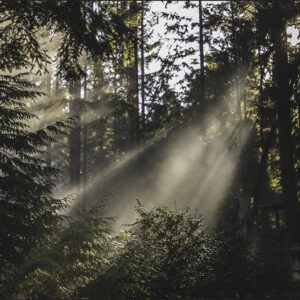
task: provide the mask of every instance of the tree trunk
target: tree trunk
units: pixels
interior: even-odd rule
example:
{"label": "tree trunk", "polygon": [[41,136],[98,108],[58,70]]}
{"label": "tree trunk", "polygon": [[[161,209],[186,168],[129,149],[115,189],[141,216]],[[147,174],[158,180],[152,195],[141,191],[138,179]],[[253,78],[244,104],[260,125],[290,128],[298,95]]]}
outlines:
{"label": "tree trunk", "polygon": [[[138,51],[137,30],[137,26],[135,26],[134,31],[134,36],[131,47],[129,47],[130,55],[129,54],[130,59],[128,69],[128,78],[127,97],[129,105],[128,133],[128,148],[130,149],[136,146],[138,142],[139,120],[139,115],[138,84]],[[136,9],[136,4],[137,6],[136,0],[130,3],[130,7],[134,12]]]}
{"label": "tree trunk", "polygon": [[202,4],[202,0],[199,0],[198,8],[199,12],[199,46],[200,72],[200,91],[199,95],[200,99],[199,98],[198,110],[203,111],[205,103],[205,83],[204,60],[204,49],[203,30],[203,15]]}
{"label": "tree trunk", "polygon": [[258,56],[259,72],[260,76],[259,81],[259,109],[258,113],[259,119],[259,124],[260,144],[263,150],[262,153],[258,171],[257,176],[256,184],[253,193],[253,207],[251,219],[251,230],[254,226],[254,222],[256,219],[257,227],[259,226],[258,221],[258,206],[260,203],[261,196],[262,182],[264,175],[268,159],[269,151],[272,145],[272,141],[275,131],[275,125],[271,128],[271,132],[269,135],[269,141],[265,142],[264,128],[265,128],[264,116],[264,112],[262,108],[264,104],[263,90],[264,72],[264,66],[262,61],[261,44],[261,37],[259,37],[257,41],[258,45]]}
{"label": "tree trunk", "polygon": [[[51,97],[51,88],[52,72],[51,67],[52,69],[52,65],[50,65],[50,69],[48,75],[47,73],[46,82],[46,93],[49,100]],[[52,165],[52,148],[51,141],[49,141],[47,142],[46,159],[46,163],[48,167],[51,167]]]}
{"label": "tree trunk", "polygon": [[142,0],[141,25],[141,118],[141,138],[143,142],[144,144],[145,142],[145,67],[144,48],[144,0]]}
{"label": "tree trunk", "polygon": [[266,175],[266,169],[268,160],[268,156],[273,143],[274,138],[275,134],[275,125],[272,125],[271,130],[271,131],[268,136],[268,140],[267,138],[263,139],[266,141],[262,144],[263,150],[258,171],[257,176],[254,193],[253,196],[254,200],[253,205],[253,209],[251,227],[253,227],[256,218],[257,224],[255,225],[259,226],[258,221],[258,207],[262,199],[261,197],[263,193],[262,194],[263,191],[264,179]]}
{"label": "tree trunk", "polygon": [[[88,136],[88,124],[86,114],[87,108],[85,104],[84,114],[85,113],[84,119],[83,132],[82,131],[83,137],[83,147],[82,166],[82,170],[83,178],[82,182],[84,186],[87,184],[87,178],[88,166],[87,168],[88,162],[88,145],[87,147],[88,140],[87,142]],[[83,94],[84,99],[82,100],[87,101],[87,79],[85,76],[83,84],[84,96]],[[85,73],[87,72],[87,68],[85,64]]]}
{"label": "tree trunk", "polygon": [[199,0],[199,7],[198,5],[199,13],[199,41],[200,59],[200,73],[202,80],[204,77],[204,49],[203,32],[203,17],[202,4],[202,0]]}
{"label": "tree trunk", "polygon": [[71,129],[69,141],[70,149],[70,186],[75,192],[79,192],[80,188],[80,150],[81,146],[80,131],[81,131],[80,124],[80,106],[79,102],[80,98],[80,90],[81,86],[79,81],[71,81],[70,84],[69,89],[71,97],[70,102],[70,117],[76,116],[78,118],[76,126]]}
{"label": "tree trunk", "polygon": [[271,36],[274,47],[273,68],[273,75],[274,91],[273,98],[275,102],[278,118],[279,147],[281,176],[282,195],[287,207],[287,226],[290,234],[294,235],[297,225],[297,195],[294,162],[294,147],[292,139],[291,107],[290,106],[290,92],[289,79],[287,46],[286,25],[283,18],[284,12],[284,6],[285,4],[278,0],[273,3],[273,17],[277,20],[273,24],[271,30]]}
{"label": "tree trunk", "polygon": [[233,58],[236,69],[236,73],[234,83],[235,92],[236,100],[236,112],[238,120],[242,120],[241,103],[241,81],[240,76],[242,75],[240,65],[238,51],[237,46],[238,48],[237,41],[237,22],[236,18],[237,12],[237,4],[233,2],[235,1],[230,1],[231,22],[232,40],[233,54]]}

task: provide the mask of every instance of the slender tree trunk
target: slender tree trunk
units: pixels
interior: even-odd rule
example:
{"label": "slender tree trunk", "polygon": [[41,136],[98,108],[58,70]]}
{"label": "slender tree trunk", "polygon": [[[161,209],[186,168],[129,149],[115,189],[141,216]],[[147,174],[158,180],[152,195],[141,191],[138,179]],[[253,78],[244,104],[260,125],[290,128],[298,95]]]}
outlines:
{"label": "slender tree trunk", "polygon": [[271,31],[271,36],[274,47],[273,68],[273,75],[274,91],[273,98],[275,102],[278,118],[279,147],[280,159],[281,179],[282,193],[287,209],[287,226],[290,234],[294,235],[297,228],[297,223],[299,223],[297,219],[297,194],[295,174],[294,163],[294,146],[291,133],[292,131],[290,99],[290,92],[289,79],[287,46],[286,25],[283,17],[285,4],[278,0],[276,0],[273,5],[273,13],[276,20],[272,26]]}
{"label": "slender tree trunk", "polygon": [[199,107],[200,111],[203,111],[205,103],[205,79],[204,60],[204,48],[203,21],[203,17],[202,0],[199,0],[198,8],[199,12],[199,46],[200,72],[200,91],[199,98],[200,96],[199,103]]}
{"label": "slender tree trunk", "polygon": [[237,27],[236,23],[236,19],[237,9],[235,5],[237,5],[234,1],[230,1],[231,22],[231,28],[233,39],[232,43],[233,51],[233,58],[236,69],[237,74],[235,75],[235,79],[234,84],[235,84],[236,106],[236,111],[238,119],[239,120],[243,119],[242,118],[241,113],[241,88],[240,90],[241,84],[241,79],[240,81],[241,72],[239,64],[239,60],[237,48],[237,34],[236,27]]}
{"label": "slender tree trunk", "polygon": [[247,117],[247,100],[246,96],[245,85],[243,85],[242,93],[241,96],[243,100],[244,105],[243,109],[244,115],[244,119],[248,118]]}
{"label": "slender tree trunk", "polygon": [[78,120],[76,126],[71,129],[69,141],[70,149],[70,161],[69,159],[70,167],[70,184],[71,188],[73,188],[75,192],[79,192],[80,188],[80,157],[81,143],[80,134],[81,130],[80,125],[80,106],[79,102],[80,98],[80,91],[81,87],[79,81],[71,81],[69,88],[72,99],[70,99],[70,116],[77,116]]}
{"label": "slender tree trunk", "polygon": [[199,6],[198,4],[199,14],[199,40],[200,58],[200,74],[202,79],[204,79],[204,47],[203,30],[203,15],[202,4],[202,0],[199,0]]}
{"label": "slender tree trunk", "polygon": [[[53,101],[60,101],[61,97],[60,85],[61,85],[60,79],[59,76],[55,76],[55,82],[53,83],[53,87],[54,93],[52,93]],[[58,146],[56,142],[55,142],[50,145],[51,147],[51,162],[52,166],[54,166],[58,163],[57,158],[58,160],[57,146]]]}
{"label": "slender tree trunk", "polygon": [[[129,106],[128,134],[128,149],[135,147],[138,143],[139,119],[139,110],[138,87],[138,52],[137,29],[137,25],[134,29],[134,37],[132,43],[132,45],[129,50],[131,55],[130,55],[132,59],[128,68],[128,84],[127,95]],[[136,0],[130,3],[130,8],[135,11],[137,6]]]}
{"label": "slender tree trunk", "polygon": [[[46,82],[46,94],[48,95],[48,99],[51,99],[51,91],[52,73],[52,69],[51,71],[52,65],[50,65],[50,69],[48,75],[47,73]],[[46,163],[48,167],[51,167],[52,165],[52,148],[51,141],[49,141],[47,142],[46,159]]]}
{"label": "slender tree trunk", "polygon": [[144,0],[142,0],[142,4],[141,27],[141,118],[141,138],[144,144],[145,142],[145,70],[144,45]]}
{"label": "slender tree trunk", "polygon": [[263,151],[260,162],[258,173],[257,175],[255,189],[253,197],[254,198],[253,207],[252,221],[251,224],[253,228],[255,218],[257,222],[257,226],[259,225],[258,222],[258,205],[260,204],[261,200],[262,193],[264,180],[266,173],[266,169],[268,160],[268,156],[274,140],[275,134],[275,126],[273,123],[271,130],[269,134],[268,139],[265,139],[265,143],[263,145],[262,143]]}
{"label": "slender tree trunk", "polygon": [[264,131],[265,124],[264,119],[264,115],[262,107],[263,107],[263,88],[264,72],[264,68],[261,56],[262,56],[261,51],[261,39],[258,39],[258,61],[260,74],[259,83],[259,117],[260,131],[259,129],[261,147],[263,148],[263,152],[261,157],[255,189],[253,194],[254,196],[253,203],[253,207],[251,221],[251,229],[253,229],[255,218],[258,224],[258,206],[260,202],[261,190],[262,185],[261,183],[266,165],[269,152],[271,144],[271,138],[274,134],[275,126],[272,128],[270,136],[270,142],[265,143]]}
{"label": "slender tree trunk", "polygon": [[[88,161],[88,124],[86,114],[87,108],[85,104],[84,115],[84,119],[83,132],[83,147],[82,166],[82,170],[83,178],[82,182],[83,184],[83,188],[87,183]],[[84,98],[83,99],[86,103],[87,99],[87,79],[85,76],[83,83],[83,90],[84,92],[83,96]],[[85,74],[87,71],[87,67],[85,64]]]}
{"label": "slender tree trunk", "polygon": [[260,75],[259,88],[259,103],[260,121],[260,131],[261,145],[265,144],[264,143],[264,135],[263,131],[264,127],[264,116],[262,106],[263,108],[263,88],[264,72],[264,68],[262,60],[261,45],[259,40],[258,52],[259,68]]}

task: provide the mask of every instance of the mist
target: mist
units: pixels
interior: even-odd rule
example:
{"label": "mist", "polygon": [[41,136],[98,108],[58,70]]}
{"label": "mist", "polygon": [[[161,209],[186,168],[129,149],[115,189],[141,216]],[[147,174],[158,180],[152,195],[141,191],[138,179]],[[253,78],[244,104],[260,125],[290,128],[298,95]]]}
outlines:
{"label": "mist", "polygon": [[83,208],[92,207],[102,197],[106,199],[107,214],[115,218],[115,230],[119,229],[122,224],[132,223],[136,217],[135,208],[138,199],[147,209],[156,206],[165,206],[184,212],[187,208],[196,209],[204,215],[207,223],[213,223],[218,206],[229,194],[234,192],[235,175],[239,167],[241,153],[247,144],[249,135],[252,129],[251,121],[235,121],[226,127],[219,119],[225,107],[218,107],[201,121],[195,120],[191,122],[186,126],[167,132],[155,134],[158,138],[152,139],[137,147],[104,168],[94,171],[87,185],[82,187],[77,198],[71,205],[70,212]]}

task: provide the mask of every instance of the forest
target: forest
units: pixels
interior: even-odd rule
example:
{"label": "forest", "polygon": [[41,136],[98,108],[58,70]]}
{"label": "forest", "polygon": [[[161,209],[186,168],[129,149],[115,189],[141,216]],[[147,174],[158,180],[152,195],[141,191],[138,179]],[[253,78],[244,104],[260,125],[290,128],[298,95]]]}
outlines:
{"label": "forest", "polygon": [[167,0],[0,0],[0,299],[300,299],[300,32],[300,0],[235,1]]}

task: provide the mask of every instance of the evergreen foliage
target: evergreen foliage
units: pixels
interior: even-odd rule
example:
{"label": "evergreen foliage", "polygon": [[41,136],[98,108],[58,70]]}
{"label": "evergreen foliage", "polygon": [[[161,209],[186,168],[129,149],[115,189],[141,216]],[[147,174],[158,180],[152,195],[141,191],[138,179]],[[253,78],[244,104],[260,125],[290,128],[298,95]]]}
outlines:
{"label": "evergreen foliage", "polygon": [[2,295],[13,297],[17,297],[55,299],[60,299],[74,297],[78,296],[78,290],[86,285],[97,276],[107,263],[108,242],[109,238],[108,231],[110,219],[103,216],[103,205],[102,203],[87,211],[83,210],[79,212],[77,216],[73,218],[61,218],[57,223],[57,230],[48,237],[48,243],[31,249],[24,263],[18,268],[17,277],[12,277],[8,283],[2,291]]}
{"label": "evergreen foliage", "polygon": [[65,207],[66,201],[52,197],[52,189],[54,185],[54,180],[58,174],[58,170],[46,166],[42,157],[47,141],[52,139],[47,132],[62,133],[65,128],[69,126],[72,121],[59,123],[53,126],[34,132],[30,131],[28,122],[35,116],[27,111],[24,99],[35,99],[42,94],[36,90],[36,86],[24,78],[24,74],[14,76],[2,75],[0,83],[1,95],[1,112],[0,127],[1,143],[0,147],[1,155],[0,163],[1,183],[1,215],[0,219],[1,225],[0,254],[1,268],[0,273],[2,277],[7,271],[11,271],[15,266],[22,262],[24,254],[31,247],[38,244],[47,239],[47,235],[53,233],[60,218],[57,212]]}

